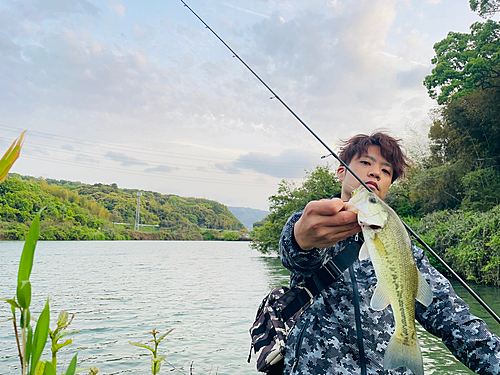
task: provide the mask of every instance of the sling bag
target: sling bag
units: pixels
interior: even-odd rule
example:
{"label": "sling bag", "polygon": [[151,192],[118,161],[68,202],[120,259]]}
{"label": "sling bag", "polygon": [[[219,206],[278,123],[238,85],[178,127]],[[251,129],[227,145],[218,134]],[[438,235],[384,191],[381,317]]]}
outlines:
{"label": "sling bag", "polygon": [[257,356],[257,370],[271,375],[278,374],[283,374],[284,358],[287,337],[301,315],[312,303],[315,297],[328,286],[339,279],[345,270],[351,266],[357,258],[361,244],[353,240],[338,254],[326,263],[313,275],[305,280],[305,282],[292,288],[282,287],[274,289],[264,298],[259,308],[254,322],[250,330],[250,334],[252,342],[248,362],[251,360],[252,348]]}

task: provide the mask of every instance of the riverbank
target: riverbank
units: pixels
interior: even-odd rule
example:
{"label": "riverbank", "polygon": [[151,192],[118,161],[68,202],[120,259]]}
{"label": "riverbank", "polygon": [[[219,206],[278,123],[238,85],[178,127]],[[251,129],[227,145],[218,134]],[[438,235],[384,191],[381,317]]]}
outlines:
{"label": "riverbank", "polygon": [[[96,240],[100,241],[107,240],[113,241],[130,240],[189,241],[251,241],[247,230],[234,231],[218,229],[203,229],[192,226],[188,228],[175,230],[164,228],[147,228],[150,230],[140,231],[129,229],[122,225],[114,225],[107,223],[102,223],[102,226],[95,228],[91,228],[73,223],[55,222],[47,222],[41,222],[40,229],[40,240],[44,241],[91,241]],[[24,241],[29,229],[29,224],[16,222],[0,222],[0,241]]]}

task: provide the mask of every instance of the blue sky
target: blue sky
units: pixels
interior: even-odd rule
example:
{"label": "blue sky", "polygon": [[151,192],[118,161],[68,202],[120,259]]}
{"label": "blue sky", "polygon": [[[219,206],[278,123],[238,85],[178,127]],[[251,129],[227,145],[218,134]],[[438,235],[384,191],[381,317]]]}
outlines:
{"label": "blue sky", "polygon": [[[16,173],[92,183],[115,183],[119,186],[217,200],[227,205],[267,209],[267,198],[276,192],[278,182],[284,178],[300,182],[305,170],[326,162],[319,158],[327,152],[270,94],[195,17],[179,0],[153,1],[34,0],[30,1],[0,1],[0,79],[2,83],[0,94],[0,146],[5,148],[25,128],[28,132],[22,156],[13,168]],[[449,31],[467,32],[472,23],[482,19],[470,11],[467,0],[425,0],[235,1],[191,0],[187,2],[332,149],[337,150],[339,140],[358,133],[384,128],[405,139],[410,149],[422,144],[430,122],[428,111],[437,105],[427,94],[422,82],[432,69],[433,45],[444,38]]]}

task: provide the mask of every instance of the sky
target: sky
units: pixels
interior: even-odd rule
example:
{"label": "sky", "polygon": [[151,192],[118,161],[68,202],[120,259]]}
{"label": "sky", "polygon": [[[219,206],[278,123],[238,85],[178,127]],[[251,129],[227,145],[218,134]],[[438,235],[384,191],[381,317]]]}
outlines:
{"label": "sky", "polygon": [[[279,182],[286,178],[300,184],[306,171],[327,163],[337,168],[334,158],[320,158],[328,152],[218,39],[178,0],[155,1],[93,0],[52,0],[0,1],[0,149],[6,149],[24,129],[27,133],[21,156],[10,172],[39,177],[93,183],[116,184],[120,187],[215,200],[226,205],[268,210],[268,197],[277,192]],[[468,32],[471,23],[483,20],[470,10],[468,0],[301,0],[283,1],[261,0],[185,0],[188,4],[303,121],[334,151],[338,151],[340,140],[362,133],[383,129],[404,140],[409,150],[424,144],[430,122],[429,111],[438,105],[428,95],[422,81],[432,71],[433,45],[446,37],[448,31]]]}

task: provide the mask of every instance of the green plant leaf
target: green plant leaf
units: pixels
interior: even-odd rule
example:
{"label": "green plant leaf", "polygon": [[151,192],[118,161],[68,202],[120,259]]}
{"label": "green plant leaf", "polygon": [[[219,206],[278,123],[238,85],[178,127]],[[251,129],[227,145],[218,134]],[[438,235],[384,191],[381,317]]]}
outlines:
{"label": "green plant leaf", "polygon": [[58,343],[54,345],[53,351],[58,351],[63,347],[72,344],[72,339],[68,339],[63,343],[60,344]]}
{"label": "green plant leaf", "polygon": [[[24,302],[25,306],[22,307],[30,307],[26,303],[26,294],[22,294],[21,289],[25,287],[25,282],[29,281],[29,278],[32,270],[33,264],[34,254],[36,245],[39,235],[39,225],[41,210],[35,217],[31,225],[25,241],[19,265],[18,277],[17,284],[17,295],[19,303],[22,305],[21,300],[19,297],[20,295]],[[31,285],[29,288],[29,298],[28,303],[31,298]]]}
{"label": "green plant leaf", "polygon": [[20,285],[18,285],[17,292],[17,298],[21,307],[25,309],[29,308],[31,300],[31,284],[28,280],[24,280],[20,282]]}
{"label": "green plant leaf", "polygon": [[68,335],[73,334],[79,332],[79,330],[72,330],[68,331],[64,330],[66,331],[61,331],[56,334],[55,337],[56,341],[58,341]]}
{"label": "green plant leaf", "polygon": [[57,321],[57,326],[63,326],[68,322],[69,314],[66,310],[62,310],[59,315],[58,322]]}
{"label": "green plant leaf", "polygon": [[32,356],[32,361],[30,369],[30,375],[33,375],[47,341],[49,328],[50,316],[49,301],[48,298],[45,307],[39,317],[34,334]]}
{"label": "green plant leaf", "polygon": [[0,161],[0,184],[4,181],[10,169],[19,156],[20,152],[23,142],[26,131],[24,131],[12,144]]}
{"label": "green plant leaf", "polygon": [[90,371],[89,374],[96,374],[98,373],[98,369],[95,367],[87,367],[83,368],[79,367],[75,369],[75,374],[77,374],[84,371]]}
{"label": "green plant leaf", "polygon": [[77,359],[77,354],[75,354],[75,355],[72,359],[65,374],[66,375],[74,375],[76,371]]}
{"label": "green plant leaf", "polygon": [[171,329],[161,336],[159,336],[161,337],[157,339],[158,343],[160,343],[167,335],[171,333],[174,329],[173,328]]}
{"label": "green plant leaf", "polygon": [[1,298],[0,300],[3,300],[8,303],[13,307],[15,308],[19,308],[20,310],[21,306],[16,302],[15,298],[9,299],[5,298]]}
{"label": "green plant leaf", "polygon": [[35,375],[42,375],[44,374],[45,366],[45,362],[39,362],[35,369],[34,374]]}
{"label": "green plant leaf", "polygon": [[45,363],[45,367],[43,373],[43,375],[57,375],[55,370],[51,362],[47,361]]}
{"label": "green plant leaf", "polygon": [[154,361],[156,362],[160,362],[166,359],[166,355],[164,355],[158,358],[155,358]]}
{"label": "green plant leaf", "polygon": [[28,331],[26,345],[26,352],[25,356],[26,360],[26,368],[28,368],[30,361],[32,352],[33,336],[33,330],[31,326],[32,325],[28,325]]}
{"label": "green plant leaf", "polygon": [[141,347],[149,350],[154,353],[154,349],[144,344],[136,342],[130,342],[129,340],[129,344],[139,347]]}

